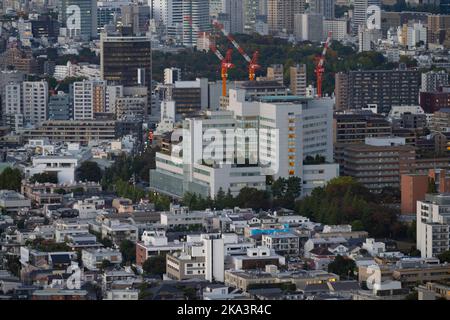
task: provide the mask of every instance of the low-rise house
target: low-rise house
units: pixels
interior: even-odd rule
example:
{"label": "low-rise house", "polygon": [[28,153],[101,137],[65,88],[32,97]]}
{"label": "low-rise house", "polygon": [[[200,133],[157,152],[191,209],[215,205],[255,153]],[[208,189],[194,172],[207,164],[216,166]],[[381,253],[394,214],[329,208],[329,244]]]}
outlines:
{"label": "low-rise house", "polygon": [[31,207],[31,203],[30,199],[25,198],[23,195],[15,191],[9,190],[0,190],[0,207],[7,213],[16,213],[23,209],[28,209]]}
{"label": "low-rise house", "polygon": [[141,267],[143,264],[149,257],[166,253],[171,253],[183,250],[183,243],[177,240],[169,242],[167,237],[164,231],[144,231],[144,232],[141,238],[143,240],[136,243],[136,264]]}
{"label": "low-rise house", "polygon": [[103,261],[109,261],[113,265],[120,265],[122,262],[122,255],[120,251],[109,248],[105,248],[101,249],[86,249],[82,250],[82,258],[83,266],[90,270],[99,270],[102,266]]}

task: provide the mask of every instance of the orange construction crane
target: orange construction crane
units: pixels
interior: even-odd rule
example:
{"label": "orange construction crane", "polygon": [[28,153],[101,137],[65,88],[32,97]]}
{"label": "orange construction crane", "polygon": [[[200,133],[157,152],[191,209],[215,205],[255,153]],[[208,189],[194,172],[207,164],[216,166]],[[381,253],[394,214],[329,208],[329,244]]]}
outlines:
{"label": "orange construction crane", "polygon": [[328,36],[324,45],[324,48],[321,56],[317,57],[316,61],[316,65],[315,72],[317,79],[317,95],[318,97],[322,97],[322,88],[323,74],[325,73],[325,69],[324,64],[328,47],[331,41],[332,34],[331,31],[328,34]]}
{"label": "orange construction crane", "polygon": [[250,82],[255,80],[255,74],[257,70],[261,68],[261,67],[258,63],[259,52],[255,51],[251,59],[248,54],[245,51],[234,38],[230,33],[225,30],[224,26],[217,21],[214,21],[213,24],[216,28],[220,30],[224,35],[233,45],[248,63],[249,78]]}
{"label": "orange construction crane", "polygon": [[218,49],[214,42],[211,38],[211,35],[205,32],[200,31],[197,27],[193,25],[192,20],[190,16],[186,16],[185,18],[189,23],[192,29],[197,32],[197,34],[207,35],[210,43],[209,47],[212,52],[216,55],[221,62],[221,68],[222,90],[222,95],[224,98],[227,94],[227,88],[228,70],[235,67],[231,60],[232,56],[232,49],[228,49],[225,58]]}

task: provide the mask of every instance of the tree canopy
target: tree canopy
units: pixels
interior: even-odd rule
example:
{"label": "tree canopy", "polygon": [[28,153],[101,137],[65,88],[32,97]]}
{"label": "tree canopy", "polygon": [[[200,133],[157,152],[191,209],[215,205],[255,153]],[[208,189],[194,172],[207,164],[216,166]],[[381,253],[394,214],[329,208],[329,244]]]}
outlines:
{"label": "tree canopy", "polygon": [[11,190],[20,191],[21,186],[22,174],[19,169],[15,168],[11,168],[7,167],[0,175],[0,189]]}
{"label": "tree canopy", "polygon": [[35,182],[42,183],[54,183],[54,184],[58,183],[58,179],[57,174],[56,172],[45,172],[41,173],[38,173],[33,175],[29,180],[32,183],[37,183]]}
{"label": "tree canopy", "polygon": [[76,172],[77,175],[79,180],[81,181],[96,182],[100,182],[102,178],[102,171],[98,164],[96,162],[92,161],[85,161],[80,165]]}
{"label": "tree canopy", "polygon": [[162,276],[166,271],[166,260],[165,256],[159,255],[155,256],[153,256],[148,258],[143,264],[142,268],[145,273],[151,275],[158,275]]}

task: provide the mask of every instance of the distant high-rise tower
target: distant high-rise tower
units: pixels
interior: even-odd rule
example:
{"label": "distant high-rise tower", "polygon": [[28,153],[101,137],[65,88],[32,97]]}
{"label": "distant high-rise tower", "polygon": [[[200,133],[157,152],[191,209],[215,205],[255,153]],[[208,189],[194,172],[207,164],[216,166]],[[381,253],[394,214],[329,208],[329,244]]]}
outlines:
{"label": "distant high-rise tower", "polygon": [[[204,31],[205,32],[210,31],[209,2],[205,0],[182,0],[182,12],[183,26],[182,31],[183,35],[182,39],[184,47],[185,46],[191,47],[197,45],[198,33],[196,30]],[[190,17],[192,23],[192,27],[187,19],[183,19],[186,17]]]}
{"label": "distant high-rise tower", "polygon": [[283,32],[290,34],[292,34],[294,29],[294,15],[297,14],[304,13],[305,9],[305,0],[268,0],[268,8],[267,10],[269,30],[272,34]]}
{"label": "distant high-rise tower", "polygon": [[244,29],[244,19],[243,0],[223,0],[223,13],[227,14],[229,18],[230,28],[230,33],[243,33]]}

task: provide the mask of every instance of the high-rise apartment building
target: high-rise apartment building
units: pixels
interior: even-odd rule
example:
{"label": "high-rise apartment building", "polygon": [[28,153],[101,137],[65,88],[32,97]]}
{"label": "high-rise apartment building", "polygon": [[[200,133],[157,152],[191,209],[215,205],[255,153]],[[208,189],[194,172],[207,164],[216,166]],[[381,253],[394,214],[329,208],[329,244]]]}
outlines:
{"label": "high-rise apartment building", "polygon": [[229,31],[234,34],[235,33],[244,33],[244,9],[242,0],[223,0],[223,13],[227,14],[229,21]]}
{"label": "high-rise apartment building", "polygon": [[[196,46],[198,38],[198,33],[196,30],[207,32],[211,29],[210,23],[209,8],[209,2],[205,0],[182,0],[182,16],[183,20],[182,29],[182,44],[189,47]],[[190,17],[192,25],[191,27],[189,20],[186,20],[185,17]]]}
{"label": "high-rise apartment building", "polygon": [[22,83],[22,97],[23,109],[24,123],[33,125],[38,124],[47,120],[48,89],[48,85],[46,81],[27,81]]}
{"label": "high-rise apartment building", "polygon": [[[92,81],[81,81],[73,83],[73,120],[90,120],[94,119],[94,93],[99,91],[98,87],[96,88],[96,84]],[[99,105],[98,99],[96,105]]]}
{"label": "high-rise apartment building", "polygon": [[399,70],[370,70],[350,71],[345,75],[341,74],[337,74],[337,78],[335,91],[336,97],[336,107],[340,109],[344,108],[357,109],[361,109],[371,105],[376,105],[378,112],[383,113],[388,113],[392,105],[417,105],[420,85],[420,72],[416,70],[397,69]]}
{"label": "high-rise apartment building", "polygon": [[269,32],[273,34],[282,33],[292,34],[294,30],[294,18],[295,14],[300,14],[305,12],[305,0],[268,0],[267,7],[268,7],[267,12],[268,18]]}
{"label": "high-rise apartment building", "polygon": [[309,5],[310,3],[310,12],[313,13],[317,13],[323,15],[325,19],[334,19],[335,17],[335,0],[310,0]]}
{"label": "high-rise apartment building", "polygon": [[421,257],[425,258],[437,257],[440,254],[449,250],[450,209],[450,196],[447,194],[426,194],[425,200],[417,202],[416,236],[417,238],[417,248],[421,253]]}

